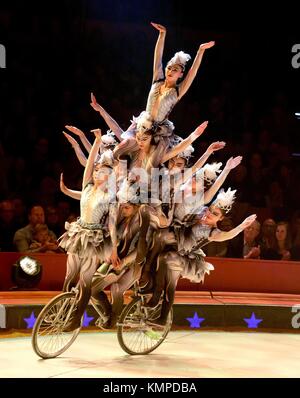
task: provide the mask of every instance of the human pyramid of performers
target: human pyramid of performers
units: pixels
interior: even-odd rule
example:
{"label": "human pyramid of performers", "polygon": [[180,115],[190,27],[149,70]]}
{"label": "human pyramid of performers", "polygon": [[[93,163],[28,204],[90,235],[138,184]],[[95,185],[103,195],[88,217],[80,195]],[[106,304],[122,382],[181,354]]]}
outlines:
{"label": "human pyramid of performers", "polygon": [[[230,171],[240,164],[242,156],[230,157],[222,171],[222,163],[206,163],[211,154],[225,147],[225,142],[213,142],[196,162],[190,164],[194,149],[192,143],[203,134],[208,125],[207,121],[198,126],[185,140],[174,133],[174,125],[168,118],[173,108],[189,89],[197,73],[205,51],[214,46],[213,41],[200,45],[192,65],[186,74],[186,64],[192,57],[182,51],[176,53],[164,69],[162,64],[166,27],[155,23],[150,23],[159,32],[154,54],[153,79],[145,110],[132,120],[128,129],[124,132],[118,124],[104,109],[91,93],[91,105],[104,119],[110,129],[104,136],[99,129],[93,130],[95,139],[92,145],[82,131],[72,126],[65,126],[69,131],[78,136],[89,155],[85,156],[73,135],[63,132],[72,145],[80,162],[84,168],[81,192],[65,187],[62,174],[60,184],[62,192],[71,197],[80,201],[80,218],[76,221],[65,225],[66,231],[60,238],[60,245],[67,253],[67,270],[63,290],[68,292],[79,277],[80,295],[75,315],[66,326],[65,331],[72,331],[80,326],[81,319],[90,299],[104,307],[108,316],[107,328],[114,327],[122,310],[124,293],[138,281],[141,292],[150,294],[145,306],[154,309],[162,299],[160,316],[154,321],[159,325],[164,325],[174,302],[176,286],[180,276],[195,282],[203,282],[205,275],[214,269],[213,265],[207,262],[202,247],[213,240],[218,242],[232,239],[252,223],[257,215],[250,215],[238,226],[227,232],[222,231],[216,226],[231,210],[235,197],[235,190],[224,191],[221,187]],[[111,302],[103,290],[110,286]]]}

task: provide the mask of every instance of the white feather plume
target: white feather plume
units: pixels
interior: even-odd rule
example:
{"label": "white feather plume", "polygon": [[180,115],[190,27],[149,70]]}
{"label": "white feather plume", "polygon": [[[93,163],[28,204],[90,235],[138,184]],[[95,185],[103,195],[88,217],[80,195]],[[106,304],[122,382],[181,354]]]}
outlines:
{"label": "white feather plume", "polygon": [[216,163],[217,162],[211,163],[213,164],[207,163],[202,167],[203,173],[204,180],[205,180],[210,183],[214,182],[219,174],[220,174],[222,170],[219,168],[222,166],[222,162]]}
{"label": "white feather plume", "polygon": [[185,69],[185,65],[191,58],[192,57],[188,54],[182,51],[178,51],[180,52],[176,52],[175,54],[168,63],[168,65],[173,65],[178,64],[184,67]]}
{"label": "white feather plume", "polygon": [[114,162],[114,158],[113,153],[111,149],[108,149],[101,154],[100,159],[96,162],[99,163],[103,166],[113,167]]}
{"label": "white feather plume", "polygon": [[153,125],[153,120],[149,112],[145,111],[143,111],[138,117],[134,117],[133,115],[133,120],[131,120],[137,124],[137,130],[141,132],[144,132],[151,129]]}
{"label": "white feather plume", "polygon": [[229,212],[233,204],[236,197],[235,196],[236,190],[231,190],[231,188],[227,188],[229,189],[226,191],[222,188],[219,192],[216,199],[213,203],[213,205],[222,209],[227,213],[228,212]]}
{"label": "white feather plume", "polygon": [[118,143],[115,137],[115,134],[110,130],[108,130],[106,134],[102,136],[101,135],[101,140],[104,146],[108,146],[115,145]]}

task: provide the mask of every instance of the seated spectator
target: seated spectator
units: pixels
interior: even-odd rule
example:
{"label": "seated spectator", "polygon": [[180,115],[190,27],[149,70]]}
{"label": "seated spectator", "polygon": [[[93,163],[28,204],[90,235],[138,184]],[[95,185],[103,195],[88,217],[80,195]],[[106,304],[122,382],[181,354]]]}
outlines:
{"label": "seated spectator", "polygon": [[49,231],[49,230],[46,224],[37,224],[33,229],[33,240],[29,248],[32,252],[34,250],[42,252],[51,253],[62,253],[63,251],[62,249],[58,247],[58,243],[50,236]]}
{"label": "seated spectator", "polygon": [[[46,250],[40,248],[38,249],[30,249],[30,246],[33,241],[33,237],[34,227],[38,224],[45,224],[45,218],[44,209],[40,206],[33,206],[30,210],[28,215],[29,223],[27,226],[16,231],[13,241],[17,251],[22,252],[42,252]],[[49,234],[54,241],[56,241],[56,235],[51,231],[49,231]]]}
{"label": "seated spectator", "polygon": [[273,219],[269,218],[264,221],[262,225],[262,234],[260,244],[260,257],[261,259],[272,260],[276,260],[280,259],[280,255],[277,253],[276,248],[276,223]]}
{"label": "seated spectator", "polygon": [[290,251],[291,247],[291,238],[290,234],[289,225],[287,222],[280,222],[277,224],[276,231],[276,245],[275,247],[277,252],[282,260],[290,260],[291,255]]}
{"label": "seated spectator", "polygon": [[260,257],[260,247],[258,243],[258,238],[260,231],[260,224],[256,219],[251,225],[244,230],[243,234],[244,235],[240,234],[235,238],[229,241],[227,253],[227,257],[238,258],[243,258],[250,259],[248,258],[256,259]]}

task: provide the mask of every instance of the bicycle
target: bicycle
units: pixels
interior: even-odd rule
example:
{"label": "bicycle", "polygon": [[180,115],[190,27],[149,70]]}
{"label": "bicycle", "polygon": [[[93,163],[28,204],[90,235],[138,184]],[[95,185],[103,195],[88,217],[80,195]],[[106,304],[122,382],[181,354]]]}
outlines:
{"label": "bicycle", "polygon": [[[167,319],[166,325],[162,326],[155,324],[155,319],[159,317],[161,308],[161,302],[154,308],[148,308],[144,306],[147,295],[141,293],[139,287],[138,282],[135,282],[133,289],[133,300],[125,306],[121,314],[117,323],[117,335],[120,346],[126,352],[131,355],[144,355],[149,353],[156,349],[165,339],[171,328],[173,316],[172,309],[170,312]],[[54,358],[61,354],[69,348],[75,340],[80,332],[81,326],[73,331],[69,332],[64,331],[65,327],[71,319],[76,310],[76,305],[79,294],[79,286],[78,284],[70,290],[72,291],[62,293],[52,299],[43,309],[38,316],[32,332],[32,345],[34,350],[37,355],[44,359]],[[91,304],[99,316],[94,324],[100,328],[106,330],[105,325],[109,317],[105,313],[105,309],[103,305],[96,304],[91,300]]]}

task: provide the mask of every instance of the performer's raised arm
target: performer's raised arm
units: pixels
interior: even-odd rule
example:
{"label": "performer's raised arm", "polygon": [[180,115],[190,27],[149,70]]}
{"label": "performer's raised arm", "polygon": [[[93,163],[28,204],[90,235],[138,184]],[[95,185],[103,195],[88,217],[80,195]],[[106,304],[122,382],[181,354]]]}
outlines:
{"label": "performer's raised arm", "polygon": [[99,112],[102,117],[105,121],[108,126],[113,132],[115,134],[119,141],[121,141],[121,136],[124,132],[119,125],[107,112],[101,105],[97,103],[95,96],[91,92],[91,102],[90,104],[95,111]]}
{"label": "performer's raised arm", "polygon": [[94,166],[95,161],[98,155],[99,150],[101,143],[101,132],[100,130],[96,130],[94,131],[95,137],[96,137],[93,145],[88,157],[87,163],[85,167],[82,184],[82,188],[83,190],[86,186],[92,179],[93,172]]}
{"label": "performer's raised arm", "polygon": [[199,48],[193,63],[186,76],[182,82],[179,86],[179,95],[178,100],[182,98],[183,95],[187,92],[196,76],[203,57],[205,50],[210,48],[214,46],[215,42],[214,41],[210,41],[210,42],[203,44],[201,44]]}
{"label": "performer's raised arm", "polygon": [[153,74],[153,79],[152,83],[156,81],[164,78],[164,74],[162,60],[163,55],[165,38],[166,34],[166,28],[162,25],[151,22],[152,26],[159,31],[159,35],[156,44],[154,53]]}
{"label": "performer's raised arm", "polygon": [[92,147],[92,145],[87,138],[83,131],[76,127],[68,125],[64,126],[70,131],[79,137],[84,147],[87,151],[89,153]]}
{"label": "performer's raised arm", "polygon": [[206,121],[196,128],[194,132],[189,135],[189,137],[188,137],[174,147],[164,155],[162,159],[162,163],[163,163],[169,160],[177,155],[181,152],[182,152],[198,138],[203,133],[206,128],[208,124],[208,122]]}
{"label": "performer's raised arm", "polygon": [[81,199],[81,195],[82,193],[83,192],[79,191],[72,190],[66,187],[63,180],[63,173],[61,173],[60,178],[60,190],[66,195],[74,199],[79,200]]}
{"label": "performer's raised arm", "polygon": [[208,239],[209,241],[213,241],[220,242],[232,239],[245,229],[251,225],[255,220],[257,216],[256,214],[252,214],[244,220],[241,224],[229,231],[216,231],[218,230],[213,231],[211,235]]}
{"label": "performer's raised arm", "polygon": [[214,197],[223,184],[229,173],[229,172],[240,164],[242,159],[242,156],[238,156],[234,158],[232,156],[227,162],[222,172],[218,177],[214,183],[204,194],[204,204],[209,203]]}
{"label": "performer's raised arm", "polygon": [[85,167],[86,165],[87,159],[80,147],[77,141],[70,135],[63,131],[63,133],[67,139],[71,144],[79,161],[81,165]]}

